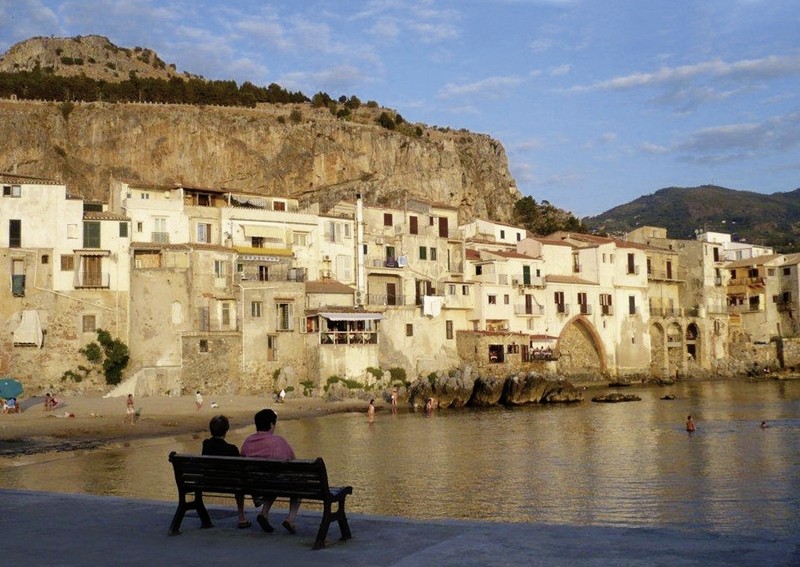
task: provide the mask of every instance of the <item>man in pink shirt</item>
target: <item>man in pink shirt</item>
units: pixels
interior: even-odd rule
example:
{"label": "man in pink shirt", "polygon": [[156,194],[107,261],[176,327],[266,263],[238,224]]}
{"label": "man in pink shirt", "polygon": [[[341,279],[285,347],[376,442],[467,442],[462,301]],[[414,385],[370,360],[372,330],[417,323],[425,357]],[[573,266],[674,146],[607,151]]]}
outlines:
{"label": "man in pink shirt", "polygon": [[[275,460],[292,460],[296,458],[293,450],[286,440],[274,433],[277,418],[277,414],[271,409],[263,409],[256,413],[254,417],[256,432],[246,438],[241,449],[241,456],[246,457],[254,457]],[[282,522],[282,526],[292,534],[296,533],[295,521],[301,502],[300,498],[291,498],[288,517]],[[258,523],[265,532],[270,533],[274,531],[268,520],[269,511],[276,498],[265,499],[261,512],[257,516]]]}

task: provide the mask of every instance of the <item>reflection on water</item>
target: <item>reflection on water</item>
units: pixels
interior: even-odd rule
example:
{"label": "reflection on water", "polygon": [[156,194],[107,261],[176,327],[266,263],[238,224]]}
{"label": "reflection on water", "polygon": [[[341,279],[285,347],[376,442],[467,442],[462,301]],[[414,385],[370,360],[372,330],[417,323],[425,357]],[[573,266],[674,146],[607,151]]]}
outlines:
{"label": "reflection on water", "polygon": [[[470,409],[437,412],[433,415],[379,412],[376,423],[368,424],[364,414],[347,414],[278,423],[279,433],[289,439],[299,457],[323,456],[333,484],[353,484],[354,492],[347,505],[354,512],[424,518],[467,518],[585,525],[598,524],[625,526],[697,526],[721,532],[788,534],[800,521],[800,382],[731,383],[714,381],[639,391],[643,401],[624,404],[594,404],[587,401],[577,406]],[[168,451],[199,453],[201,439],[186,436],[113,445],[102,449],[0,459],[0,483],[4,487],[125,496],[173,501],[176,497]],[[692,435],[682,428],[687,414],[695,416],[699,429]],[[231,432],[228,440],[239,445],[250,430]],[[678,399],[664,402],[660,395],[673,392]],[[758,427],[762,418],[770,422],[768,430]]]}

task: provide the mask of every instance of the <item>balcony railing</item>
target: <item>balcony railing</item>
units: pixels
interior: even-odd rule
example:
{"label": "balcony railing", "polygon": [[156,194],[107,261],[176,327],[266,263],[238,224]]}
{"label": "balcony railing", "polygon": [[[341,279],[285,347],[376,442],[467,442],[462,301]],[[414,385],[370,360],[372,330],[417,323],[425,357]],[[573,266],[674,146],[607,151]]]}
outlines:
{"label": "balcony railing", "polygon": [[378,344],[377,331],[320,331],[320,344],[327,345],[359,345]]}
{"label": "balcony railing", "polygon": [[628,265],[626,269],[626,273],[629,275],[638,275],[640,272],[640,267],[637,265],[632,266]]}
{"label": "balcony railing", "polygon": [[168,244],[170,240],[168,232],[151,232],[151,242],[153,243]]}
{"label": "balcony railing", "polygon": [[366,304],[372,306],[400,306],[405,305],[405,296],[397,294],[392,295],[388,294],[366,294]]}
{"label": "balcony railing", "polygon": [[519,304],[514,306],[514,311],[516,315],[540,316],[544,316],[544,306],[540,305],[531,305]]}
{"label": "balcony railing", "polygon": [[589,315],[592,313],[592,306],[588,304],[579,304],[579,310],[580,314]]}
{"label": "balcony railing", "polygon": [[570,305],[566,304],[557,303],[556,306],[556,313],[559,315],[569,315],[570,311]]}
{"label": "balcony railing", "polygon": [[777,310],[782,312],[786,311],[790,311],[796,309],[796,303],[791,301],[778,301],[776,304]]}
{"label": "balcony railing", "polygon": [[651,306],[649,310],[651,316],[656,317],[679,317],[683,316],[683,309],[679,308],[671,307],[667,307]]}
{"label": "balcony railing", "polygon": [[728,283],[729,286],[746,285],[763,286],[766,282],[766,277],[747,277],[745,278],[737,278],[731,279]]}
{"label": "balcony railing", "polygon": [[81,288],[108,288],[110,284],[110,273],[88,272],[79,271],[75,273],[73,285],[76,289]]}
{"label": "balcony railing", "polygon": [[531,287],[544,287],[545,285],[544,276],[525,276],[521,274],[513,275],[511,282],[513,286]]}
{"label": "balcony railing", "polygon": [[601,315],[604,316],[613,316],[614,312],[613,305],[602,305],[600,306],[601,310]]}

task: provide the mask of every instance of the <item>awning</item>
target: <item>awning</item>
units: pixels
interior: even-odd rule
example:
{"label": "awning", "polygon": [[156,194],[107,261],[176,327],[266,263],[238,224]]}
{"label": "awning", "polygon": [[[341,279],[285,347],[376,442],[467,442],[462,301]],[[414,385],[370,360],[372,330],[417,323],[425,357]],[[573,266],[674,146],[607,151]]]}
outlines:
{"label": "awning", "polygon": [[267,238],[283,242],[285,242],[286,232],[285,228],[260,225],[242,225],[246,237],[256,237]]}
{"label": "awning", "polygon": [[39,316],[37,310],[26,310],[21,312],[21,318],[20,323],[13,333],[13,345],[34,345],[41,348],[43,343],[43,333]]}
{"label": "awning", "polygon": [[375,320],[381,320],[383,316],[379,313],[331,313],[323,312],[318,314],[327,319],[334,321],[352,321]]}

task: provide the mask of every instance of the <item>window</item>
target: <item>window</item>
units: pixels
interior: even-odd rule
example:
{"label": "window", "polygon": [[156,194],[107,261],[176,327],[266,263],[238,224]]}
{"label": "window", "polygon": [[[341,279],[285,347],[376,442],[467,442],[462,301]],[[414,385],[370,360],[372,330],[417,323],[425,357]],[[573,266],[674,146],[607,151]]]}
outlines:
{"label": "window", "polygon": [[572,257],[573,261],[573,272],[576,273],[580,273],[581,271],[581,267],[578,253],[573,253]]}
{"label": "window", "polygon": [[21,197],[21,185],[3,185],[3,197],[10,197],[17,198]]}
{"label": "window", "polygon": [[632,274],[636,274],[637,270],[635,264],[635,255],[632,253],[627,253],[627,274],[631,275]]}
{"label": "window", "polygon": [[71,255],[60,255],[60,261],[61,271],[74,271],[74,262],[75,258]]}
{"label": "window", "polygon": [[351,225],[346,223],[343,227],[344,229],[344,237],[347,238],[351,238]]}
{"label": "window", "polygon": [[127,238],[128,236],[128,223],[126,222],[120,222],[119,225],[119,237],[122,238]]}
{"label": "window", "polygon": [[437,259],[437,249],[432,247],[429,250],[429,257],[431,261],[436,261]]}
{"label": "window", "polygon": [[567,313],[567,310],[565,302],[564,291],[555,291],[554,294],[554,300],[556,307],[557,313],[563,314]]}
{"label": "window", "polygon": [[155,243],[169,243],[169,235],[167,229],[167,217],[154,217],[154,229],[152,234],[151,241]]}
{"label": "window", "polygon": [[45,254],[44,253],[41,257],[41,262],[44,266],[45,265],[49,264],[49,255]]}
{"label": "window", "polygon": [[255,236],[251,237],[251,246],[254,248],[263,248],[264,246],[264,238],[262,237]]}
{"label": "window", "polygon": [[469,296],[470,294],[470,287],[467,285],[462,285],[462,295],[465,296]]}
{"label": "window", "polygon": [[267,361],[273,361],[277,360],[277,335],[267,335]]}
{"label": "window", "polygon": [[223,302],[221,305],[221,322],[222,326],[226,327],[230,327],[231,321],[230,304],[227,302]]}
{"label": "window", "polygon": [[409,219],[409,230],[410,234],[417,235],[418,233],[418,218],[419,217],[411,215]]}
{"label": "window", "polygon": [[439,223],[439,236],[443,238],[449,238],[449,232],[448,219],[445,217],[439,217],[438,221]]}
{"label": "window", "polygon": [[214,272],[216,278],[222,278],[226,277],[227,273],[226,264],[223,260],[214,260]]}
{"label": "window", "polygon": [[210,324],[209,307],[200,307],[198,310],[198,321],[199,331],[206,332],[210,331]]}
{"label": "window", "polygon": [[142,233],[143,231],[143,223],[140,221],[136,223],[137,233]]}
{"label": "window", "polygon": [[629,314],[631,315],[635,315],[637,311],[636,306],[635,296],[629,296]]}
{"label": "window", "polygon": [[719,262],[720,260],[719,248],[715,247],[713,249],[713,261],[715,262]]}
{"label": "window", "polygon": [[274,201],[273,204],[273,210],[276,211],[286,211],[286,203],[282,201]]}
{"label": "window", "polygon": [[510,297],[508,294],[504,294],[504,304],[506,305],[510,304]]}
{"label": "window", "polygon": [[455,295],[456,293],[456,285],[454,284],[448,284],[448,295]]}
{"label": "window", "polygon": [[500,239],[505,239],[505,230],[500,229]]}
{"label": "window", "polygon": [[427,258],[427,248],[423,246],[419,246],[419,259],[422,260],[426,260]]}
{"label": "window", "polygon": [[280,331],[289,331],[293,330],[292,318],[293,306],[291,303],[277,303],[276,306],[277,311],[276,314],[276,329]]}
{"label": "window", "polygon": [[517,241],[521,241],[522,234],[521,233],[517,233],[516,235],[516,239]]}
{"label": "window", "polygon": [[258,318],[262,317],[262,309],[263,305],[261,301],[252,301],[251,304],[251,317]]}
{"label": "window", "polygon": [[579,305],[581,315],[582,314],[589,314],[589,310],[587,293],[583,292],[579,292],[577,295],[577,301]]}
{"label": "window", "polygon": [[199,342],[198,347],[198,351],[202,353],[206,353],[209,352],[209,345],[208,340],[202,338]]}
{"label": "window", "polygon": [[100,248],[101,244],[100,236],[101,230],[100,232],[101,227],[99,222],[84,222],[83,229],[83,248]]}
{"label": "window", "polygon": [[492,294],[491,294],[487,296],[488,302],[488,304],[493,305],[494,305],[497,303],[497,299],[496,295]]}
{"label": "window", "polygon": [[211,243],[211,224],[205,223],[197,223],[197,242],[204,243]]}
{"label": "window", "polygon": [[784,276],[788,276],[791,275],[791,269],[788,267],[784,267],[783,270],[783,274]]}
{"label": "window", "polygon": [[292,238],[292,242],[294,246],[303,246],[301,247],[307,246],[307,239],[308,235],[305,233],[293,233]]}
{"label": "window", "polygon": [[384,213],[383,218],[383,222],[384,226],[393,226],[393,218],[391,213]]}
{"label": "window", "polygon": [[454,332],[453,321],[451,320],[446,320],[446,339],[451,341],[454,337]]}
{"label": "window", "polygon": [[601,311],[602,315],[613,315],[612,298],[611,294],[600,294],[599,299],[601,307]]}
{"label": "window", "polygon": [[92,333],[96,331],[96,315],[82,315],[82,331],[85,333]]}
{"label": "window", "polygon": [[269,270],[268,266],[264,265],[259,265],[258,268],[258,281],[269,281]]}
{"label": "window", "polygon": [[409,337],[413,337],[413,324],[409,324],[411,323],[407,324],[406,325],[406,336]]}
{"label": "window", "polygon": [[9,219],[9,248],[21,248],[21,239],[22,221],[17,219]]}

